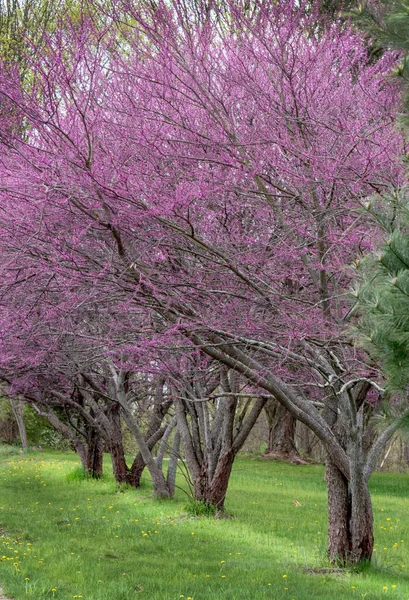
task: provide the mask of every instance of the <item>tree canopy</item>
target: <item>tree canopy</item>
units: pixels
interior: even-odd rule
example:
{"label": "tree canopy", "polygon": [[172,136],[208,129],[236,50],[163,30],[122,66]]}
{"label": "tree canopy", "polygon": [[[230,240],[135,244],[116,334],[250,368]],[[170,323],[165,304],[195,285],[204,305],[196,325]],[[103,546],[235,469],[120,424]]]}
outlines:
{"label": "tree canopy", "polygon": [[[372,515],[367,482],[381,451],[396,429],[396,422],[364,448],[364,413],[378,407],[371,362],[353,346],[343,323],[350,309],[346,296],[351,277],[344,266],[360,253],[370,250],[377,235],[358,209],[375,191],[402,186],[404,174],[398,159],[405,144],[393,121],[399,105],[399,86],[385,77],[395,63],[395,55],[387,53],[373,64],[358,33],[322,19],[318,5],[302,11],[298,2],[270,3],[250,12],[233,1],[219,11],[217,4],[195,17],[182,1],[153,3],[120,1],[97,22],[87,14],[64,21],[26,61],[36,76],[31,87],[23,87],[17,74],[5,68],[0,75],[2,166],[0,233],[2,289],[1,308],[0,369],[19,393],[59,390],[68,404],[78,377],[101,398],[116,401],[127,418],[129,394],[140,375],[167,379],[165,390],[173,400],[185,453],[197,451],[197,472],[207,461],[224,468],[219,498],[223,502],[233,458],[268,397],[273,397],[317,435],[327,450],[330,511],[330,557],[346,561],[371,557],[373,545]],[[213,393],[222,396],[225,409],[216,415],[211,429],[205,402]],[[159,478],[140,432],[133,427],[144,458]],[[240,397],[255,398],[237,418]],[[249,422],[243,429],[237,428],[247,411]]]}

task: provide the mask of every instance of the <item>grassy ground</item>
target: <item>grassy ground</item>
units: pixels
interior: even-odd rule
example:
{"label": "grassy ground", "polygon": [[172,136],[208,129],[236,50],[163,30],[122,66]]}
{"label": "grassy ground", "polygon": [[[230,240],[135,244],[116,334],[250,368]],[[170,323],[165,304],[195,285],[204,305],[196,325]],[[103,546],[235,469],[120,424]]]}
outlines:
{"label": "grassy ground", "polygon": [[175,500],[162,502],[152,500],[149,482],[145,480],[141,490],[117,489],[110,475],[101,481],[81,481],[75,475],[78,462],[74,455],[38,453],[26,456],[2,456],[0,460],[0,545],[0,583],[6,592],[15,599],[54,600],[82,599],[87,600],[239,600],[384,599],[409,600],[409,475],[376,474],[372,481],[375,516],[376,548],[373,564],[360,572],[330,575],[315,573],[311,570],[325,565],[326,533],[326,494],[322,466],[293,466],[259,460],[239,460],[235,466],[228,495],[227,508],[234,518],[219,520],[208,518],[193,518],[185,511],[186,495],[179,490]]}

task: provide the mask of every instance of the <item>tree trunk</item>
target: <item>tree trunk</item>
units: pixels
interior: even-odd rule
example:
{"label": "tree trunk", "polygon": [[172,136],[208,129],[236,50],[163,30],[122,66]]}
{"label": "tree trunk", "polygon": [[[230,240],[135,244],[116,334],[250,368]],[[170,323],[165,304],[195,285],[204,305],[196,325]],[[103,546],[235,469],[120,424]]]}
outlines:
{"label": "tree trunk", "polygon": [[234,460],[235,454],[231,448],[230,448],[221,455],[217,463],[216,469],[211,481],[211,485],[209,486],[207,495],[206,502],[215,506],[218,510],[223,511],[230,476]]}
{"label": "tree trunk", "polygon": [[328,486],[328,557],[331,562],[342,565],[355,564],[363,560],[370,560],[373,552],[373,518],[371,502],[368,490],[365,484],[362,489],[361,499],[354,498],[348,481],[332,462],[328,458],[325,478]]}
{"label": "tree trunk", "polygon": [[372,505],[369,491],[367,487],[366,483],[362,483],[357,499],[352,493],[352,503],[350,524],[351,538],[351,563],[355,564],[361,561],[370,561],[372,557],[374,544],[373,519]]}
{"label": "tree trunk", "polygon": [[408,466],[409,466],[409,446],[405,444],[403,452],[404,458]]}
{"label": "tree trunk", "polygon": [[132,486],[136,488],[140,487],[141,477],[146,466],[146,464],[141,454],[142,453],[138,453],[134,460],[129,473],[129,481]]}
{"label": "tree trunk", "polygon": [[10,403],[14,417],[15,417],[17,424],[23,452],[28,452],[29,448],[24,418],[24,403],[20,400],[14,398],[10,398]]}
{"label": "tree trunk", "polygon": [[325,477],[328,488],[328,556],[331,562],[343,564],[348,563],[351,552],[351,546],[349,532],[350,510],[348,487],[348,481],[334,464],[328,458]]}
{"label": "tree trunk", "polygon": [[269,400],[264,407],[267,418],[269,432],[268,447],[265,452],[266,455],[272,453],[277,456],[290,457],[298,454],[294,439],[295,437],[296,420],[277,400]]}
{"label": "tree trunk", "polygon": [[204,503],[209,503],[208,499],[209,489],[208,491],[209,485],[208,465],[205,463],[201,463],[199,468],[199,472],[196,472],[193,478],[193,484],[194,488],[193,491],[194,495],[194,499]]}
{"label": "tree trunk", "polygon": [[85,465],[83,464],[84,468],[90,477],[97,479],[101,477],[103,473],[103,445],[102,440],[98,432],[93,429],[88,437],[87,445]]}
{"label": "tree trunk", "polygon": [[170,452],[170,456],[167,473],[167,483],[171,494],[173,497],[175,490],[175,486],[177,470],[178,462],[180,451],[181,438],[178,429],[175,434],[172,447]]}
{"label": "tree trunk", "polygon": [[151,477],[155,498],[169,498],[171,495],[168,486],[161,470],[157,466],[150,449],[144,437],[129,408],[124,400],[122,400],[121,405],[122,406],[124,419],[128,427],[133,434],[137,443],[142,457],[149,471]]}
{"label": "tree trunk", "polygon": [[202,466],[200,476],[195,478],[194,483],[194,498],[206,504],[214,505],[218,510],[223,511],[230,476],[235,456],[234,450],[230,449],[222,453],[217,462],[214,474],[209,482],[209,471],[205,462]]}
{"label": "tree trunk", "polygon": [[111,439],[110,446],[110,451],[112,463],[114,477],[117,484],[124,483],[129,483],[128,478],[129,473],[129,469],[126,463],[122,441],[117,439]]}
{"label": "tree trunk", "polygon": [[[162,422],[162,417],[160,420],[154,415],[150,425],[150,429],[146,437],[146,443],[150,451],[152,451],[156,443],[161,439],[161,444],[156,461],[159,470],[162,470],[162,466],[163,456],[169,436],[176,424],[176,418],[172,419],[171,423],[164,430],[161,426]],[[143,458],[141,452],[139,452],[134,460],[129,473],[129,482],[134,487],[140,487],[140,483],[143,472],[146,466],[146,463]]]}
{"label": "tree trunk", "polygon": [[113,471],[116,483],[130,483],[129,478],[129,472],[130,470],[126,463],[123,442],[120,411],[120,407],[118,404],[114,404],[110,406],[109,417],[110,426],[108,443],[111,456]]}

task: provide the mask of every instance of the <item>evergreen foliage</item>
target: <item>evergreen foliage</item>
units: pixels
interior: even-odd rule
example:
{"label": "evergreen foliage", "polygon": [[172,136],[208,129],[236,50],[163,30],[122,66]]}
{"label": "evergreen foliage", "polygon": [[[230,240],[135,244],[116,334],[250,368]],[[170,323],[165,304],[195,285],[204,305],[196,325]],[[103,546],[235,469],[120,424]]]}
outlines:
{"label": "evergreen foliage", "polygon": [[[379,361],[388,380],[387,385],[390,391],[405,390],[409,387],[409,227],[408,190],[403,189],[397,194],[384,194],[381,200],[367,207],[386,234],[385,241],[374,255],[357,263],[363,282],[356,292],[358,305],[362,311],[362,318],[359,327],[359,337],[361,342],[375,360]],[[381,1],[362,4],[355,13],[358,22],[370,35],[375,48],[380,52],[385,48],[397,50],[401,56],[400,64],[392,73],[402,82],[403,101],[402,110],[399,121],[406,130],[409,125],[409,2],[405,0]]]}
{"label": "evergreen foliage", "polygon": [[379,360],[388,380],[388,387],[393,391],[405,389],[409,386],[409,216],[407,200],[407,190],[402,190],[398,198],[384,196],[382,211],[376,206],[368,206],[368,210],[373,213],[379,224],[386,231],[386,240],[374,254],[357,262],[357,267],[362,277],[362,283],[355,293],[358,305],[363,310],[359,328],[361,342],[375,360]]}
{"label": "evergreen foliage", "polygon": [[371,37],[372,54],[379,57],[385,49],[394,50],[400,53],[401,59],[399,66],[393,71],[393,75],[400,79],[403,89],[403,114],[401,120],[405,126],[409,126],[409,0],[370,0],[359,4],[358,8],[352,11],[356,24]]}

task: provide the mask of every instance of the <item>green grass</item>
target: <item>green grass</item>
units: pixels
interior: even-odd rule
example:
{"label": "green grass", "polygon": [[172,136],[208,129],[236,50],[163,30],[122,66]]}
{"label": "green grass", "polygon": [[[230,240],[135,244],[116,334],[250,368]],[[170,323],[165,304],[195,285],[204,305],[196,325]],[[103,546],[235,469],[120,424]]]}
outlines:
{"label": "green grass", "polygon": [[408,475],[376,474],[372,481],[375,521],[376,549],[372,565],[358,572],[339,574],[317,574],[305,570],[325,566],[326,536],[326,492],[322,466],[294,466],[260,460],[238,460],[234,469],[226,505],[232,518],[216,520],[212,517],[192,517],[186,509],[187,497],[180,489],[174,501],[152,501],[151,486],[146,476],[139,491],[124,487],[117,489],[107,467],[107,476],[96,482],[79,476],[78,461],[73,454],[37,454],[0,457],[0,480],[2,492],[0,498],[0,584],[14,600],[69,600],[76,598],[86,600],[188,600],[239,600],[384,599],[409,600],[409,479]]}

